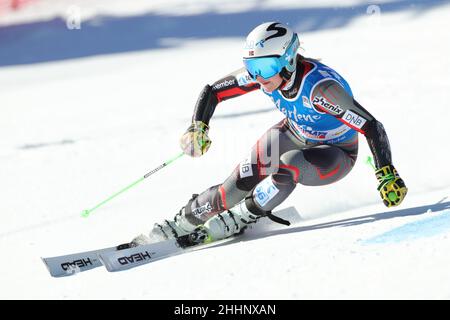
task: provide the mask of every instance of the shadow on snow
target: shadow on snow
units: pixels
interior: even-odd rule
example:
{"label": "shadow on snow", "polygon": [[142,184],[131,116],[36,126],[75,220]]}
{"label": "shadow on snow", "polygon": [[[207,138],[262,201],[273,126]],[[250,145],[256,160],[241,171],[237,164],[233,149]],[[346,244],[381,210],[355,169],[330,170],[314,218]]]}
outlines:
{"label": "shadow on snow", "polygon": [[[369,215],[360,216],[323,223],[311,225],[288,228],[278,228],[275,230],[270,230],[258,232],[254,234],[245,234],[232,240],[222,244],[217,244],[215,247],[226,245],[243,241],[248,241],[279,235],[303,232],[336,227],[348,227],[360,225],[393,218],[420,215],[422,215],[426,213],[428,209],[434,212],[450,209],[450,201],[444,202],[445,198],[440,201],[439,203],[410,208],[386,212],[377,213]],[[286,213],[282,217],[289,220],[294,223],[300,219],[297,212],[293,207],[286,209]]]}

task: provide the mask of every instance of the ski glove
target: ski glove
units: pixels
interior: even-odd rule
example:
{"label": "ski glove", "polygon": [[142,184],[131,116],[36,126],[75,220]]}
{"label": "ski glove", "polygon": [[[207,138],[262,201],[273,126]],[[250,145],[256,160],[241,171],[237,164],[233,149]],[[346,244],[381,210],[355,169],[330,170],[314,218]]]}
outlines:
{"label": "ski glove", "polygon": [[377,190],[379,191],[384,204],[388,207],[397,206],[402,202],[406,195],[408,190],[403,181],[398,174],[396,169],[391,165],[387,165],[375,171],[376,177],[379,183]]}
{"label": "ski glove", "polygon": [[211,141],[208,136],[208,131],[209,129],[207,125],[201,121],[194,121],[183,135],[180,140],[180,145],[184,153],[192,157],[199,157],[208,151],[211,144]]}

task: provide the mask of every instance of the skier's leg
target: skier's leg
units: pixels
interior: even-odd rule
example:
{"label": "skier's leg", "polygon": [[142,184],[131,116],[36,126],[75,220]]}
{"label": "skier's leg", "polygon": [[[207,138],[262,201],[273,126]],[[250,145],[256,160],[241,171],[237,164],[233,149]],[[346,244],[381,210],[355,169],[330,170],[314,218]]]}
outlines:
{"label": "skier's leg", "polygon": [[[272,174],[279,170],[280,162],[280,155],[290,150],[299,148],[299,144],[295,137],[291,135],[285,118],[264,133],[251,150],[250,155],[238,164],[229,177],[221,184],[210,188],[201,194],[186,206],[186,218],[194,224],[201,224],[213,217],[236,207],[245,198],[251,195],[252,191],[259,183]],[[255,215],[263,215],[265,212],[255,207],[251,212]],[[286,186],[281,186],[282,190]]]}
{"label": "skier's leg", "polygon": [[295,188],[297,183],[309,186],[318,186],[330,184],[336,182],[346,176],[352,169],[356,160],[358,148],[358,139],[357,134],[350,140],[340,144],[328,145],[314,145],[306,146],[300,149],[292,149],[285,152],[280,157],[281,163],[277,172],[268,177],[253,190],[252,198],[246,200],[247,206],[251,211],[253,205],[258,209],[266,212],[270,212],[287,198]]}
{"label": "skier's leg", "polygon": [[[156,224],[150,234],[159,239],[164,238],[183,235],[192,231],[198,226],[202,225],[212,217],[215,217],[224,223],[231,222],[235,227],[240,227],[243,219],[249,223],[254,222],[263,212],[250,213],[244,208],[243,212],[239,216],[238,223],[234,223],[234,215],[227,210],[235,207],[248,195],[249,195],[256,185],[278,168],[280,151],[281,153],[296,147],[291,141],[292,137],[287,137],[286,132],[288,131],[285,120],[282,120],[266,132],[257,142],[253,148],[248,158],[244,159],[233,171],[231,175],[222,184],[211,187],[206,190],[199,195],[195,194],[172,220],[167,220],[160,224]],[[237,230],[231,230],[232,234]]]}
{"label": "skier's leg", "polygon": [[193,195],[193,197],[174,219],[177,225],[182,227],[185,233],[192,231],[199,225],[204,225],[211,237],[215,239],[225,238],[241,231],[247,224],[256,222],[258,218],[268,214],[291,194],[298,183],[306,185],[323,185],[335,182],[344,177],[352,168],[356,159],[358,142],[356,134],[352,140],[342,144],[330,145],[316,145],[306,144],[298,139],[291,131],[284,120],[269,130],[261,137],[253,148],[250,156],[239,164],[223,184],[211,187],[199,195]]}
{"label": "skier's leg", "polygon": [[358,148],[358,143],[357,134],[353,139],[342,144],[328,145],[323,145],[304,150],[301,154],[291,151],[283,155],[283,161],[297,167],[302,174],[301,174],[298,182],[303,185],[312,186],[316,186],[327,185],[339,181],[349,173],[355,164]]}
{"label": "skier's leg", "polygon": [[260,217],[270,212],[287,198],[295,188],[297,183],[308,185],[323,185],[335,182],[344,177],[352,168],[356,159],[358,142],[356,134],[353,140],[342,144],[330,145],[308,145],[297,139],[283,120],[265,133],[258,141],[252,150],[250,157],[241,162],[223,184],[211,187],[199,195],[194,195],[175,217],[173,221],[166,220],[163,224],[156,224],[151,233],[165,237],[171,237],[185,234],[191,232],[199,225],[204,225],[216,239],[224,238],[241,231],[246,224],[254,222]]}
{"label": "skier's leg", "polygon": [[[236,168],[231,176],[221,185],[217,187],[216,198],[221,199],[217,203],[222,203],[218,213],[214,213],[209,216],[205,226],[212,237],[217,239],[224,238],[239,232],[249,223],[256,222],[259,217],[267,215],[271,218],[270,214],[272,210],[286,199],[292,192],[301,178],[300,170],[304,165],[290,162],[289,153],[302,153],[312,147],[299,139],[294,135],[285,121],[281,121],[258,140],[252,151],[250,159],[245,160]],[[322,155],[334,158],[333,154]]]}

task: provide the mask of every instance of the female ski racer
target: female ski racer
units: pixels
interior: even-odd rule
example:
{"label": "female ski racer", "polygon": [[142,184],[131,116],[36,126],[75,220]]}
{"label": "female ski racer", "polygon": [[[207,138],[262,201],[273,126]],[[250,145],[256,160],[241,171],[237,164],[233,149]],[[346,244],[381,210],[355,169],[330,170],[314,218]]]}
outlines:
{"label": "female ski racer", "polygon": [[173,238],[177,238],[194,233],[200,235],[192,241],[201,242],[223,239],[243,231],[250,224],[265,216],[277,222],[289,224],[284,220],[272,215],[272,211],[292,193],[298,184],[313,186],[327,185],[336,182],[346,176],[355,164],[358,148],[358,133],[364,134],[374,157],[379,190],[383,203],[388,207],[400,205],[407,193],[407,188],[393,165],[388,138],[382,124],[355,100],[350,87],[346,80],[333,69],[316,60],[304,57],[297,52],[299,45],[298,35],[287,26],[277,22],[268,22],[257,26],[247,37],[243,59],[244,67],[205,87],[201,92],[195,107],[191,124],[181,139],[181,149],[189,156],[198,157],[206,153],[212,141],[208,137],[209,124],[218,103],[259,89],[272,100],[276,108],[284,114],[285,118],[273,126],[256,142],[248,157],[238,164],[229,177],[222,183],[211,187],[199,194],[194,194],[173,218],[155,225],[148,236],[140,235],[132,241],[133,246]]}

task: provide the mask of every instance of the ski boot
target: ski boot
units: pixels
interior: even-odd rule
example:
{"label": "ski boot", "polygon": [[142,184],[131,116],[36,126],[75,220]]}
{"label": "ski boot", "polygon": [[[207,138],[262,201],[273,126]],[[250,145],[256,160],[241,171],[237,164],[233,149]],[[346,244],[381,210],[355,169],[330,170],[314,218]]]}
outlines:
{"label": "ski boot", "polygon": [[242,201],[236,205],[232,208],[217,215],[207,220],[203,227],[208,234],[209,241],[215,241],[220,240],[236,235],[242,234],[249,225],[256,223],[261,216],[253,214],[247,209],[245,201]]}
{"label": "ski boot", "polygon": [[250,212],[246,206],[245,201],[242,201],[230,209],[217,215],[212,217],[202,225],[193,225],[185,218],[185,206],[175,215],[174,220],[166,220],[160,224],[156,223],[148,236],[144,234],[137,236],[129,243],[121,244],[116,248],[119,250],[162,241],[176,238],[181,247],[187,247],[202,243],[207,243],[227,238],[234,235],[243,233],[247,226],[256,222],[261,217]]}
{"label": "ski boot", "polygon": [[159,242],[171,239],[177,239],[183,237],[184,241],[188,241],[186,237],[196,230],[198,226],[191,224],[185,217],[185,207],[183,207],[175,216],[173,220],[164,220],[161,224],[155,223],[153,227],[148,236],[144,234],[141,234],[133,239],[130,243],[117,246],[122,249],[136,246]]}
{"label": "ski boot", "polygon": [[[244,200],[234,207],[226,211],[214,216],[209,219],[202,225],[195,226],[189,223],[185,217],[185,212],[183,207],[175,217],[173,222],[166,220],[162,225],[156,224],[149,237],[158,238],[164,240],[175,238],[181,247],[188,247],[203,243],[209,243],[214,241],[221,240],[236,235],[242,234],[249,225],[257,222],[261,216],[255,215],[248,210]],[[143,238],[138,236],[134,242],[138,244]]]}

